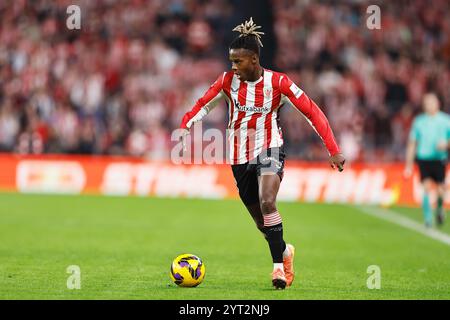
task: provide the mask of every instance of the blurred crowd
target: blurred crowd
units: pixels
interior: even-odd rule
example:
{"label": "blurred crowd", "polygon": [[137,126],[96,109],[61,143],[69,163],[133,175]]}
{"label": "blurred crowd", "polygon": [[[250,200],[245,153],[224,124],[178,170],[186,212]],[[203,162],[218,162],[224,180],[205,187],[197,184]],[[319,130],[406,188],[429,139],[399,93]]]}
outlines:
{"label": "blurred crowd", "polygon": [[[325,110],[346,155],[350,160],[381,161],[402,160],[413,116],[421,111],[421,100],[425,91],[434,90],[440,95],[443,110],[448,112],[450,108],[450,6],[447,0],[416,1],[380,1],[381,30],[367,28],[366,22],[370,14],[366,10],[370,3],[361,1],[320,3],[305,1],[275,1],[275,26],[278,42],[276,66],[285,71],[302,86],[307,93]],[[314,134],[297,125],[297,119],[289,115],[286,119],[291,142],[288,146],[303,157],[314,159],[323,156]],[[303,143],[306,134],[315,147]]]}
{"label": "blurred crowd", "polygon": [[[182,116],[222,72],[230,67],[227,58],[227,46],[233,36],[231,29],[238,23],[239,1],[225,0],[133,0],[129,1],[109,0],[66,0],[8,0],[0,2],[0,151],[26,154],[53,153],[128,155],[157,159],[169,159],[172,145],[171,134],[179,125]],[[369,30],[366,25],[368,1],[341,1],[271,0],[275,38],[274,57],[266,67],[287,73],[326,113],[343,150],[349,160],[374,161],[403,160],[408,132],[413,116],[420,112],[422,95],[431,88],[439,94],[443,111],[450,111],[450,10],[448,0],[418,1],[383,1],[378,3],[381,9],[381,29]],[[283,107],[281,121],[289,157],[311,160],[325,159],[327,155],[317,135],[293,108]],[[203,129],[213,127],[225,130],[228,114],[225,105],[214,109],[203,122]],[[67,7],[75,3],[81,7],[81,30],[69,30],[66,25]]]}

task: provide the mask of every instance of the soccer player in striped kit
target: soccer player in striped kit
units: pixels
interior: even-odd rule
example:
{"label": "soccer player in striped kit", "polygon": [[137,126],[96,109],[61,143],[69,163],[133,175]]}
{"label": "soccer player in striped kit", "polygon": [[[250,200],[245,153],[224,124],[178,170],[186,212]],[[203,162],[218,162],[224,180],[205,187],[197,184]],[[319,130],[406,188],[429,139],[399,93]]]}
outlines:
{"label": "soccer player in striped kit", "polygon": [[185,129],[182,136],[184,147],[186,143],[186,137],[192,125],[201,120],[215,107],[219,99],[224,98],[227,102],[229,110],[228,138],[229,144],[229,156],[240,197],[254,220],[258,229],[263,233],[268,243],[274,266],[272,274],[272,284],[277,289],[283,289],[294,281],[294,267],[293,262],[295,250],[294,246],[284,242],[282,219],[276,207],[276,199],[283,176],[284,162],[283,139],[278,116],[280,108],[286,104],[290,104],[304,115],[322,139],[329,153],[331,167],[342,171],[345,160],[341,153],[327,119],[317,105],[285,74],[263,68],[259,61],[262,32],[256,30],[260,28],[251,19],[233,29],[241,34],[231,42],[229,49],[229,57],[233,69],[223,73],[182,119],[181,128]]}

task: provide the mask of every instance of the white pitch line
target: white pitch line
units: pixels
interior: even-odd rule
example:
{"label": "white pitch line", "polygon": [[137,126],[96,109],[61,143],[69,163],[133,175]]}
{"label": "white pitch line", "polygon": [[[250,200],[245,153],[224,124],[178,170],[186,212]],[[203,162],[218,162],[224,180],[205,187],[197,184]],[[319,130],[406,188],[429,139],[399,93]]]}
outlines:
{"label": "white pitch line", "polygon": [[383,208],[371,206],[355,206],[358,210],[366,214],[385,220],[422,234],[430,238],[434,239],[443,243],[450,246],[450,235],[434,229],[427,228],[423,225],[411,219],[397,213],[391,210]]}

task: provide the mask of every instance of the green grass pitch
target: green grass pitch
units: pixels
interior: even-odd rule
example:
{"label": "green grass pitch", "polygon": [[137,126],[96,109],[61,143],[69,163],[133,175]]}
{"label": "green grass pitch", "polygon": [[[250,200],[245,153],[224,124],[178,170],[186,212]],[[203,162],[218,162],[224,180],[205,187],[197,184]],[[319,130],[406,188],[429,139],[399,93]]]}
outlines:
{"label": "green grass pitch", "polygon": [[[295,245],[297,250],[295,263],[297,276],[293,286],[283,291],[271,289],[272,264],[267,244],[240,202],[232,200],[225,201],[128,197],[20,195],[4,192],[0,197],[0,299],[257,299],[450,299],[450,247],[423,235],[374,217],[363,214],[355,207],[346,205],[291,203],[278,203],[283,218],[285,239]],[[206,265],[206,278],[198,288],[180,288],[171,282],[168,275],[172,259],[180,253],[192,253],[201,257]],[[69,275],[66,270],[69,265],[79,265],[81,272],[81,289],[69,290],[66,285]],[[367,289],[367,267],[375,264],[381,269],[381,289]],[[398,209],[401,213],[420,220],[420,210]]]}

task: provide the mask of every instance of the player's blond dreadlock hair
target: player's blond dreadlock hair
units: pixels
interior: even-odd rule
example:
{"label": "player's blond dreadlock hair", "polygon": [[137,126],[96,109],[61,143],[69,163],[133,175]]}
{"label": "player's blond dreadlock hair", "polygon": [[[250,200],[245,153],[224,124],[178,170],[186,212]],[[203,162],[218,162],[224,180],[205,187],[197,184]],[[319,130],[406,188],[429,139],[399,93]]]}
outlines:
{"label": "player's blond dreadlock hair", "polygon": [[257,26],[253,21],[252,16],[249,21],[245,21],[245,22],[235,27],[232,31],[236,31],[240,33],[239,37],[249,36],[250,35],[254,35],[256,38],[260,46],[263,47],[263,45],[261,41],[261,35],[264,35],[264,32],[259,31],[255,31],[261,28],[261,26]]}
{"label": "player's blond dreadlock hair", "polygon": [[256,25],[253,21],[252,17],[247,21],[237,26],[232,30],[241,33],[238,37],[233,40],[230,46],[230,49],[236,49],[241,48],[250,50],[260,55],[260,47],[264,47],[261,41],[261,37],[265,33],[257,30],[261,28],[261,26]]}

